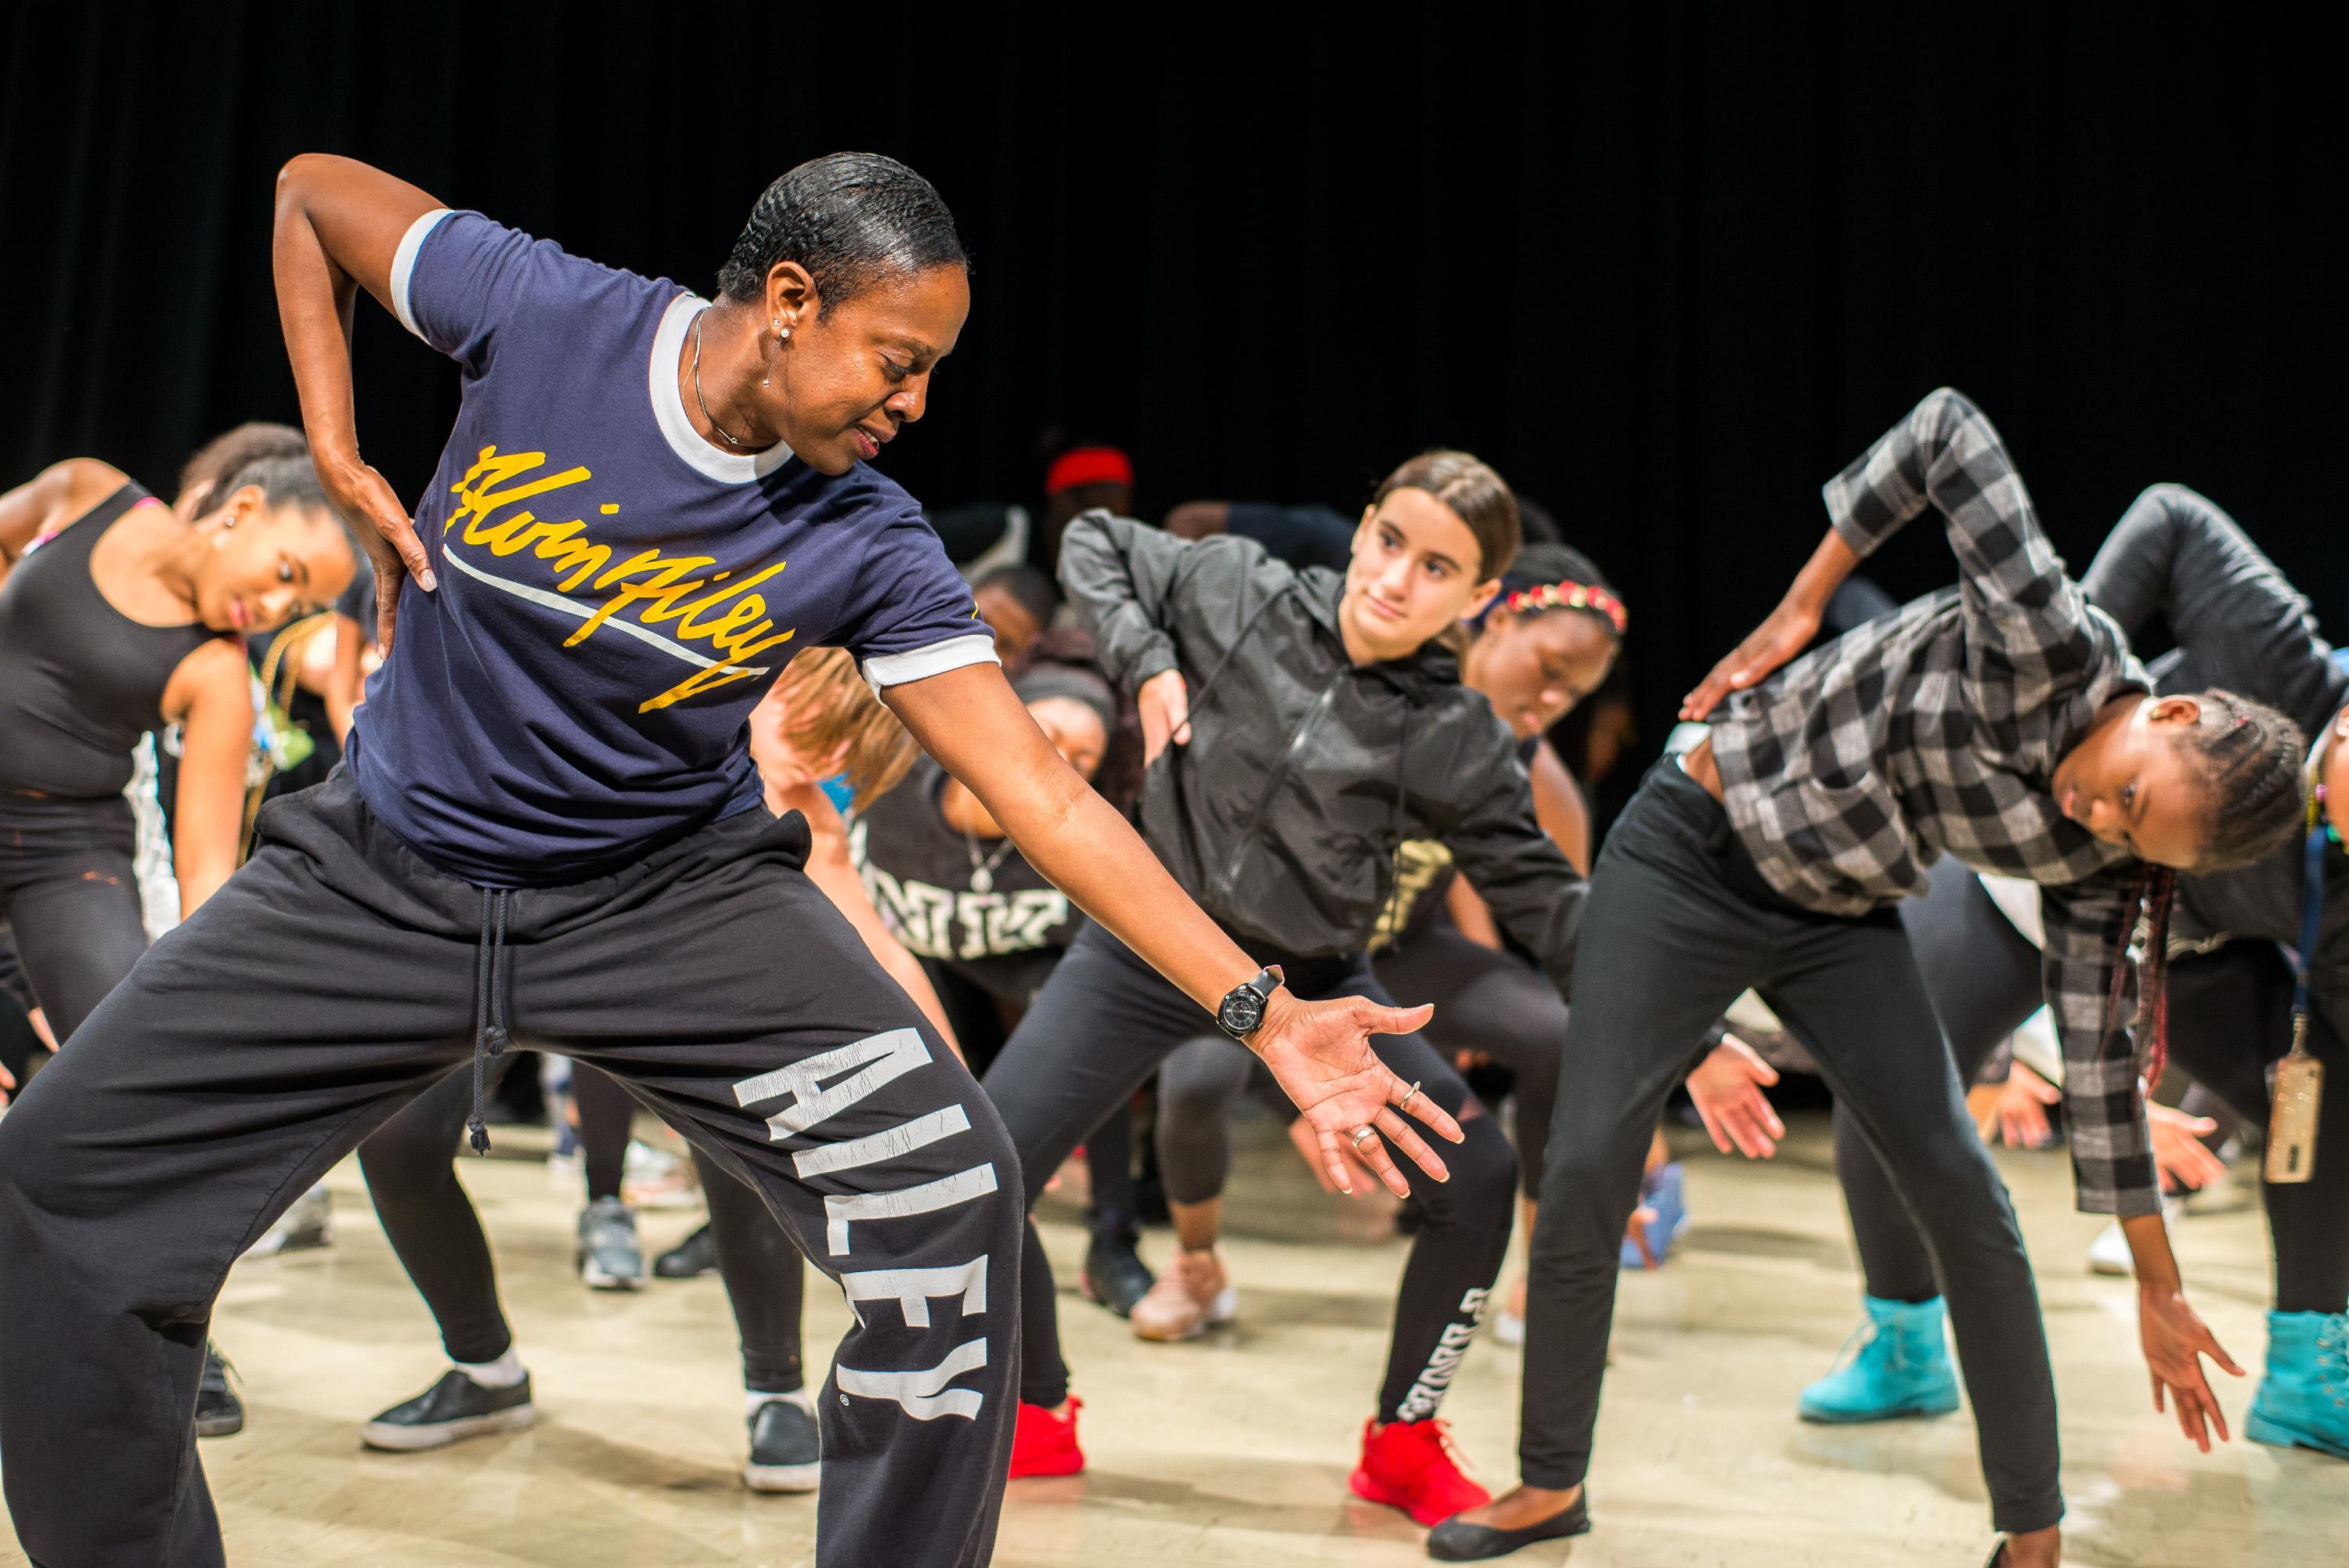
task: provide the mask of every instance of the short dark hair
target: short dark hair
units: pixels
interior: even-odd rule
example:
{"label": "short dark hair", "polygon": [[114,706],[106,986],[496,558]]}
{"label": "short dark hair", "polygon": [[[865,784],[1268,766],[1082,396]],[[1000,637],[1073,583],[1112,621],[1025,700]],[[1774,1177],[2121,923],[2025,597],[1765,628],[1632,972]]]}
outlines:
{"label": "short dark hair", "polygon": [[305,457],[309,453],[304,431],[286,424],[251,420],[209,439],[191,455],[179,474],[177,494],[183,496],[203,489],[207,501],[219,491],[222,481],[251,464],[263,459]]}
{"label": "short dark hair", "polygon": [[1040,627],[1051,623],[1060,603],[1060,593],[1051,578],[1039,568],[1020,563],[999,566],[983,575],[974,586],[974,592],[992,585],[999,588],[1030,614]]}
{"label": "short dark hair", "polygon": [[970,266],[947,203],[930,183],[903,163],[875,153],[838,153],[805,161],[773,181],[761,195],[718,277],[718,289],[730,300],[759,299],[771,268],[787,260],[805,268],[816,282],[823,313],[887,275],[916,273],[940,266]]}

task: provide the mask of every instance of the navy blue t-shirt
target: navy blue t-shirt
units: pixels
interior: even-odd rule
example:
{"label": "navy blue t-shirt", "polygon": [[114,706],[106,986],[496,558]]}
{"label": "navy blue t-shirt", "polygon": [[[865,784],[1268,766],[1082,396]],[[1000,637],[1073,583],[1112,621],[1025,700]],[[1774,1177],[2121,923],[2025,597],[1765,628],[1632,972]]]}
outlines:
{"label": "navy blue t-shirt", "polygon": [[877,688],[996,659],[991,635],[910,495],[861,464],[835,478],[807,469],[781,446],[750,457],[724,453],[693,430],[678,393],[678,356],[702,302],[674,284],[605,269],[469,211],[423,216],[398,245],[390,284],[402,323],[460,365],[464,392],[455,428],[414,521],[438,578],[437,593],[404,586],[396,644],[358,711],[347,755],[358,786],[374,813],[421,855],[481,886],[548,885],[604,874],[707,822],[760,803],[761,789],[747,751],[747,717],[792,653],[810,645],[845,645]]}

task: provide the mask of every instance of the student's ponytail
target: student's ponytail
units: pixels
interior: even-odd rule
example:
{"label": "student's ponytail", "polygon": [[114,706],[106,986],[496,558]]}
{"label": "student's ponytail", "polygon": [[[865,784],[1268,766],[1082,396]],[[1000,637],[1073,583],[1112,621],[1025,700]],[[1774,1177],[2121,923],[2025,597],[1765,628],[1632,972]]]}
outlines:
{"label": "student's ponytail", "polygon": [[786,706],[781,735],[802,757],[819,758],[843,753],[843,770],[854,792],[854,809],[862,810],[902,779],[918,755],[918,748],[894,714],[880,702],[857,669],[852,655],[841,648],[814,648],[793,657],[777,682]]}

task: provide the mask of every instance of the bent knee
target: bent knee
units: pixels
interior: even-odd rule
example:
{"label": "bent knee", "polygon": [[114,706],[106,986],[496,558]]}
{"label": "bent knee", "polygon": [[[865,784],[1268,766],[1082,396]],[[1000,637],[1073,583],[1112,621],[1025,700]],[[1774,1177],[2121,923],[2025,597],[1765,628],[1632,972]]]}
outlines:
{"label": "bent knee", "polygon": [[1495,1118],[1485,1115],[1472,1117],[1461,1123],[1464,1138],[1458,1145],[1433,1140],[1430,1144],[1449,1171],[1449,1179],[1442,1183],[1422,1183],[1425,1204],[1432,1219],[1486,1217],[1496,1212],[1506,1219],[1511,1213],[1518,1177],[1516,1156]]}

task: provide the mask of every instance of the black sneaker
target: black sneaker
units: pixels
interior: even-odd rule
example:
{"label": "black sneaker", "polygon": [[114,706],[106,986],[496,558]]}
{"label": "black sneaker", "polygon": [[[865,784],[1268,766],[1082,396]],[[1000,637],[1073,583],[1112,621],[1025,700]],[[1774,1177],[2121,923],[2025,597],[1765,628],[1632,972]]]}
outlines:
{"label": "black sneaker", "polygon": [[741,1475],[748,1489],[763,1492],[811,1492],[818,1490],[821,1453],[817,1421],[795,1398],[774,1398],[764,1401],[750,1418],[750,1454]]}
{"label": "black sneaker", "polygon": [[387,1451],[412,1451],[438,1448],[477,1436],[527,1428],[535,1420],[529,1376],[509,1387],[486,1387],[452,1367],[428,1392],[387,1409],[363,1426],[359,1434],[365,1447]]}
{"label": "black sneaker", "polygon": [[1122,1318],[1129,1316],[1135,1304],[1146,1295],[1155,1282],[1154,1274],[1139,1256],[1131,1234],[1095,1234],[1090,1243],[1081,1275],[1081,1288],[1088,1299],[1104,1306]]}
{"label": "black sneaker", "polygon": [[716,1249],[711,1226],[705,1223],[674,1247],[658,1255],[653,1265],[653,1273],[659,1277],[668,1279],[690,1278],[714,1272],[717,1266]]}
{"label": "black sneaker", "polygon": [[593,1289],[634,1290],[640,1288],[645,1278],[645,1264],[634,1211],[617,1197],[597,1199],[582,1211],[578,1220],[575,1262],[585,1284]]}
{"label": "black sneaker", "polygon": [[229,1383],[233,1368],[208,1339],[195,1411],[195,1432],[200,1437],[217,1437],[235,1434],[243,1429],[245,1420],[243,1407]]}

